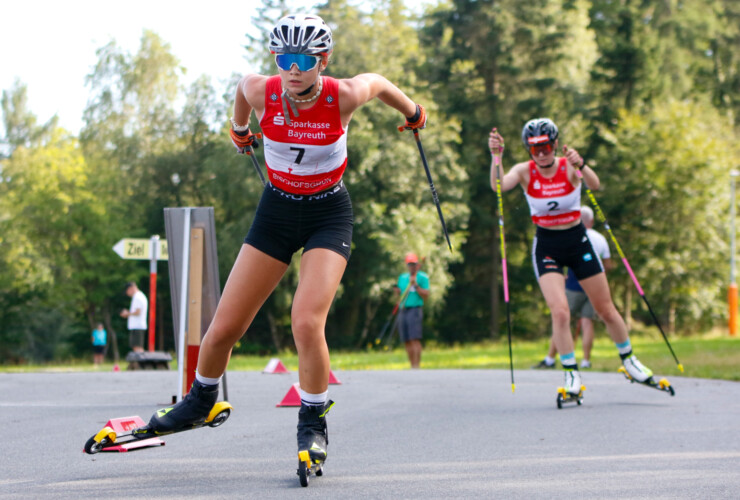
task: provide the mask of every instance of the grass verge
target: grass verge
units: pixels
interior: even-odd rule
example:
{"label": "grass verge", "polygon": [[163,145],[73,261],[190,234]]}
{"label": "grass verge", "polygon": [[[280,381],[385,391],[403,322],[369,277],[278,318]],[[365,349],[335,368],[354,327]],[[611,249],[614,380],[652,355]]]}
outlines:
{"label": "grass verge", "polygon": [[[671,344],[679,360],[685,368],[684,376],[740,381],[740,339],[712,334],[672,338]],[[509,369],[508,346],[505,341],[446,346],[427,342],[422,357],[422,369]],[[398,347],[389,350],[333,351],[331,355],[333,370],[397,370],[408,369],[408,362],[404,349]],[[642,362],[661,376],[681,375],[661,336],[632,333],[633,349]],[[295,352],[286,351],[274,356],[253,356],[237,355],[232,357],[228,370],[239,371],[261,371],[271,357],[279,357],[289,370],[296,371],[299,365]],[[548,340],[533,341],[515,341],[513,347],[515,370],[528,369],[544,357],[548,346]],[[620,362],[613,343],[598,333],[592,354],[592,371],[616,371]],[[42,365],[0,366],[0,372],[63,372],[96,371],[91,362],[84,361]],[[113,369],[113,363],[107,362],[96,370],[109,371]],[[582,356],[580,346],[576,347],[576,356],[580,360]],[[125,369],[125,362],[121,362],[121,369]],[[172,363],[171,368],[176,369],[176,363]]]}

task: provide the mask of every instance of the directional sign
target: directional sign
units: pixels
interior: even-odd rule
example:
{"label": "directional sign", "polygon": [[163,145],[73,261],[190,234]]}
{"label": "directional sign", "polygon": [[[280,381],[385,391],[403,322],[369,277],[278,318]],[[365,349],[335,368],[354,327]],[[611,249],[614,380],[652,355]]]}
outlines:
{"label": "directional sign", "polygon": [[[151,260],[151,254],[150,239],[126,238],[120,240],[113,246],[113,250],[123,259],[142,260]],[[168,253],[167,240],[159,239],[159,245],[158,260],[168,260]]]}

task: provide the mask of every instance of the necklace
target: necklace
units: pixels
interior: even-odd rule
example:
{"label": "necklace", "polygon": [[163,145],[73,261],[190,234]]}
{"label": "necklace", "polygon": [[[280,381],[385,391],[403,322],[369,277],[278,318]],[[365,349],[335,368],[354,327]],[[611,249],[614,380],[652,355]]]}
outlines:
{"label": "necklace", "polygon": [[283,95],[287,97],[290,100],[295,103],[307,103],[315,101],[320,95],[322,91],[323,84],[323,80],[319,75],[319,84],[317,92],[311,98],[305,99],[297,99],[293,97],[288,93],[287,89],[283,88]]}

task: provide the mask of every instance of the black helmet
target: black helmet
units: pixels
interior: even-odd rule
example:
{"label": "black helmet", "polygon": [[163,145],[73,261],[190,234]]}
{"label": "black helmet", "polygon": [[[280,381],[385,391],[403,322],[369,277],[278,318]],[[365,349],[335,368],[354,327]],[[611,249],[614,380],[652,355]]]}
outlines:
{"label": "black helmet", "polygon": [[558,129],[554,122],[548,118],[537,118],[529,121],[525,124],[522,130],[522,141],[525,148],[529,151],[530,147],[545,143],[554,143],[559,134]]}

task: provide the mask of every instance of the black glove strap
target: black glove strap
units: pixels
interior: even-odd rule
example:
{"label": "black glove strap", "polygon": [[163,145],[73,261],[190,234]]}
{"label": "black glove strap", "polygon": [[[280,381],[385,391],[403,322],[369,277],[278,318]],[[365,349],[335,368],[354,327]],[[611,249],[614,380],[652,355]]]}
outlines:
{"label": "black glove strap", "polygon": [[413,117],[406,117],[408,122],[411,123],[418,121],[421,116],[421,109],[419,105],[417,103],[416,107],[416,111]]}

